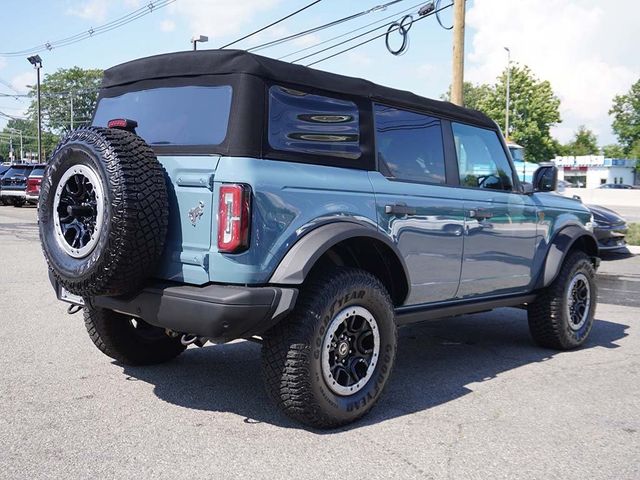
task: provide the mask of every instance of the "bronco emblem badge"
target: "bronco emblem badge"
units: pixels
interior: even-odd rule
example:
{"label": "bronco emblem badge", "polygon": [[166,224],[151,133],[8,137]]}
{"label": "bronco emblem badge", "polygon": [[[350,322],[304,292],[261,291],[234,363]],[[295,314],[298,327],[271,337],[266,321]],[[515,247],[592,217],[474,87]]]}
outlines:
{"label": "bronco emblem badge", "polygon": [[197,206],[189,210],[188,215],[189,219],[195,228],[196,224],[203,214],[205,205],[203,201],[199,201]]}

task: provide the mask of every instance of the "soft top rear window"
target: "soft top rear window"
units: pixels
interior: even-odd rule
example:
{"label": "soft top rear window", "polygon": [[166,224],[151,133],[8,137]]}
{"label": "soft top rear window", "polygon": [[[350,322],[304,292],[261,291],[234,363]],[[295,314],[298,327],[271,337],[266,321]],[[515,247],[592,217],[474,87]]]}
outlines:
{"label": "soft top rear window", "polygon": [[231,107],[232,87],[228,85],[220,86],[183,86],[154,88],[128,92],[112,97],[106,96],[100,99],[96,109],[93,125],[106,127],[109,120],[123,118],[134,120],[139,124],[135,131],[151,146],[171,146],[220,145],[226,137]]}

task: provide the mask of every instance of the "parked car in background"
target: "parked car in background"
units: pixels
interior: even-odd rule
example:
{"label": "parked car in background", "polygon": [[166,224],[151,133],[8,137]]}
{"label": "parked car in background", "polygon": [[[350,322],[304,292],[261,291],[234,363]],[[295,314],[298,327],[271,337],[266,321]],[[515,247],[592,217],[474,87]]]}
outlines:
{"label": "parked car in background", "polygon": [[33,204],[37,204],[40,192],[40,188],[43,175],[44,171],[46,165],[43,164],[33,165],[33,169],[28,178],[27,178],[25,194],[25,200],[29,203]]}
{"label": "parked car in background", "polygon": [[557,184],[557,188],[556,190],[561,193],[567,188],[577,188],[576,185],[570,182],[563,180],[558,180]]}
{"label": "parked car in background", "polygon": [[5,204],[12,204],[17,207],[21,207],[26,202],[26,185],[28,176],[32,171],[35,165],[23,164],[13,164],[0,181],[1,185],[0,198],[3,198]]}
{"label": "parked car in background", "polygon": [[[5,174],[10,168],[10,163],[9,165],[1,164],[0,167],[0,193],[1,191],[1,184],[2,179]],[[5,205],[5,201],[0,194],[0,205]]]}
{"label": "parked car in background", "polygon": [[600,251],[614,250],[626,247],[626,242],[625,238],[628,228],[626,221],[619,215],[615,212],[607,208],[596,205],[586,205],[592,213],[594,218],[594,234],[597,240]]}
{"label": "parked car in background", "polygon": [[634,187],[630,185],[626,184],[616,184],[606,183],[597,187],[597,188],[602,189],[633,189]]}

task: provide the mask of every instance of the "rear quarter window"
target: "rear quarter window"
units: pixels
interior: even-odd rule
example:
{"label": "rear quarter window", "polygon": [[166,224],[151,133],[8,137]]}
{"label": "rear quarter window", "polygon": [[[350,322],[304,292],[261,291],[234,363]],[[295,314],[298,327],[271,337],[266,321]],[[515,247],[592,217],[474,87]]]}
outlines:
{"label": "rear quarter window", "polygon": [[218,145],[222,143],[227,135],[232,97],[232,87],[228,85],[219,86],[186,86],[154,88],[129,92],[113,97],[102,97],[97,105],[93,125],[106,127],[109,120],[119,118],[134,120],[139,124],[135,131],[151,146],[171,146]]}
{"label": "rear quarter window", "polygon": [[269,90],[269,111],[268,140],[271,148],[282,151],[344,158],[353,160],[361,157],[359,126],[359,112],[356,103],[347,100],[309,93],[280,86],[272,86]]}

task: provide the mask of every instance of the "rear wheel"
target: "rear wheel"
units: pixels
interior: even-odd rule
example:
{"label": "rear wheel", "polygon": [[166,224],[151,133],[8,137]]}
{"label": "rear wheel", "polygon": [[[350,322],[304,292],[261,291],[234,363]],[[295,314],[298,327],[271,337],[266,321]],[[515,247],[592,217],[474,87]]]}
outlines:
{"label": "rear wheel", "polygon": [[567,256],[556,279],[546,288],[528,308],[528,318],[530,331],[536,343],[545,347],[565,350],[575,348],[583,344],[586,340],[592,328],[593,324],[597,299],[597,286],[595,280],[595,270],[588,256],[583,251],[574,251]]}
{"label": "rear wheel", "polygon": [[125,365],[151,365],[165,362],[174,358],[184,351],[186,347],[182,345],[179,338],[168,337],[164,329],[153,326],[139,319],[109,310],[95,307],[84,307],[84,313],[85,325],[91,339],[97,348],[106,355]]}
{"label": "rear wheel", "polygon": [[287,415],[307,425],[318,428],[332,428],[355,421],[371,409],[380,395],[388,379],[395,360],[397,337],[392,303],[386,289],[376,277],[364,271],[350,268],[341,268],[314,275],[303,288],[294,312],[265,335],[263,347],[263,369],[268,393]]}

